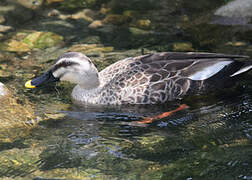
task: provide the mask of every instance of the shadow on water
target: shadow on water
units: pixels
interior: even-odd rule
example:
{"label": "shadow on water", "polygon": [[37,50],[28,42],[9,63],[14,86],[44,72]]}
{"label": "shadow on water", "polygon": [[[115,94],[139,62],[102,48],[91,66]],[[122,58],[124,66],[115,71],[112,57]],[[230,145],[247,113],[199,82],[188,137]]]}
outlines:
{"label": "shadow on water", "polygon": [[19,139],[17,140],[16,140],[10,143],[11,142],[1,142],[0,145],[0,150],[2,151],[10,149],[17,148],[21,149],[22,148],[26,148],[30,146],[24,144],[24,139]]}

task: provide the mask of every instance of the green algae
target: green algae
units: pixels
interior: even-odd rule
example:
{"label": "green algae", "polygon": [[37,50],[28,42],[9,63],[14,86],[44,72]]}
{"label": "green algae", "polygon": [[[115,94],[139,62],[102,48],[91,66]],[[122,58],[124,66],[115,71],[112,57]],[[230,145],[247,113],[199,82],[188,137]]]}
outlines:
{"label": "green algae", "polygon": [[31,49],[36,48],[42,49],[45,48],[51,47],[63,42],[63,37],[52,32],[33,32],[29,34],[21,41],[24,43],[28,45]]}
{"label": "green algae", "polygon": [[63,37],[55,33],[51,32],[31,31],[24,30],[13,34],[10,38],[4,42],[0,44],[0,49],[4,51],[17,52],[27,52],[31,51],[35,49],[42,49],[60,45],[63,43]]}
{"label": "green algae", "polygon": [[[194,103],[191,109],[145,127],[135,127],[126,124],[130,121],[134,121],[131,116],[98,118],[87,119],[89,109],[78,109],[72,104],[70,96],[73,86],[68,83],[60,83],[32,90],[24,89],[24,83],[28,80],[45,72],[56,60],[58,56],[67,51],[77,51],[85,53],[91,58],[100,70],[121,59],[161,51],[204,51],[204,50],[233,53],[252,54],[250,30],[239,31],[239,28],[210,25],[206,22],[210,22],[207,12],[216,7],[214,3],[196,1],[192,3],[184,2],[186,8],[182,8],[183,1],[169,2],[169,7],[165,6],[165,1],[159,3],[165,8],[165,15],[161,7],[147,1],[145,5],[140,7],[142,1],[123,2],[115,1],[105,4],[101,7],[102,1],[82,1],[72,0],[45,5],[44,8],[51,7],[64,10],[64,13],[78,11],[84,7],[90,6],[100,14],[92,20],[101,20],[114,14],[119,16],[107,18],[105,26],[90,30],[85,19],[76,16],[62,20],[60,16],[50,17],[45,21],[35,20],[23,26],[26,30],[15,29],[15,32],[4,34],[2,38],[0,60],[0,81],[4,83],[13,94],[11,98],[0,103],[0,121],[1,125],[0,138],[0,178],[5,179],[102,179],[241,179],[251,178],[251,120],[251,95],[238,90],[236,94],[232,96],[232,100],[219,105],[218,98],[205,97],[206,105],[203,98],[196,101],[194,97],[188,101]],[[75,110],[88,113],[71,118],[60,112],[74,113]],[[197,10],[195,17],[190,16],[190,7]],[[143,109],[129,110],[131,113],[142,112]],[[200,4],[204,4],[204,12],[200,12]],[[147,113],[142,115],[150,115],[151,107]],[[71,17],[70,13],[64,17]],[[8,20],[10,16],[3,16]],[[237,95],[239,100],[233,99]],[[217,4],[224,2],[219,0]],[[152,11],[158,7],[158,11]],[[252,87],[246,86],[248,90]],[[120,111],[112,110],[117,113]]]}

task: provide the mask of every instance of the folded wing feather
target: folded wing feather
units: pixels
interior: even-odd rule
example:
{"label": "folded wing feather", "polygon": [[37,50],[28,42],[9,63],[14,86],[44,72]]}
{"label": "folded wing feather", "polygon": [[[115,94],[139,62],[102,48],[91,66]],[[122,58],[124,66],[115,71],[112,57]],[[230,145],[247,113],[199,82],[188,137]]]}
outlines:
{"label": "folded wing feather", "polygon": [[[219,72],[225,67],[233,62],[234,61],[215,61],[217,62],[212,62],[212,64],[210,65],[204,66],[198,70],[195,71],[195,72],[188,76],[189,79],[194,80],[205,80],[213,76]],[[196,64],[193,66],[197,66],[197,62]],[[198,64],[202,66],[202,62],[201,64]]]}

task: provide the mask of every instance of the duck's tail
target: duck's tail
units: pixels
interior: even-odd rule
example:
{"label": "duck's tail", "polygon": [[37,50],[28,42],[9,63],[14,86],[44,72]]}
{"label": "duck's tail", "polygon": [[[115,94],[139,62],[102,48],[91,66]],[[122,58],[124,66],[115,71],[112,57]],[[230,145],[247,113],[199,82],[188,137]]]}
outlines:
{"label": "duck's tail", "polygon": [[246,62],[242,62],[244,63],[237,71],[230,75],[230,77],[232,77],[240,75],[251,70],[252,70],[252,61],[244,61]]}

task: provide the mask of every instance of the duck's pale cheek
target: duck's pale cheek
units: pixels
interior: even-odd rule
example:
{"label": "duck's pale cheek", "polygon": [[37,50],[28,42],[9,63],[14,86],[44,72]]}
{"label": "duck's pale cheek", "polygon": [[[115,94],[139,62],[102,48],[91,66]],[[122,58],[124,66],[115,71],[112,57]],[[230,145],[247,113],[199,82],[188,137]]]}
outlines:
{"label": "duck's pale cheek", "polygon": [[60,79],[62,81],[66,81],[77,84],[79,83],[77,77],[76,79],[76,74],[72,73],[66,73],[68,74],[64,74]]}

